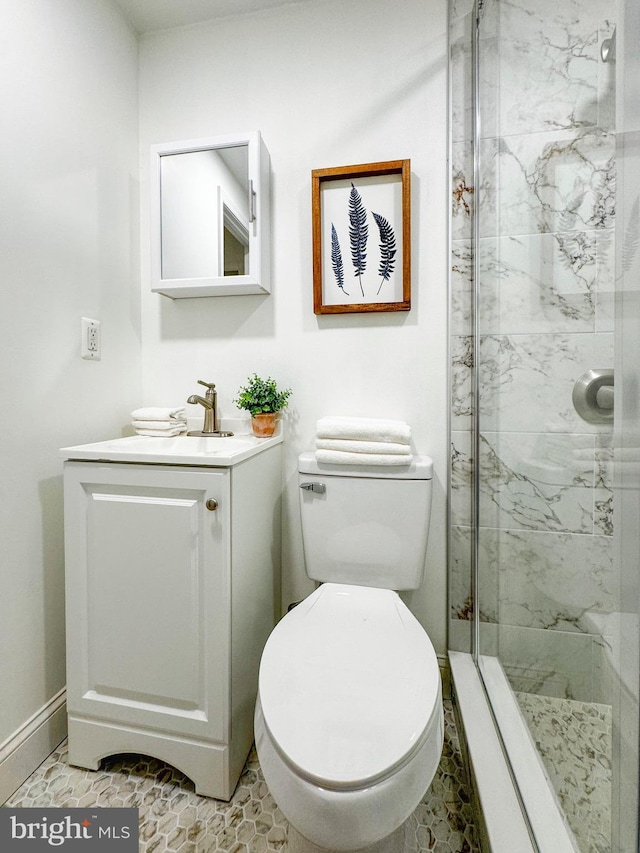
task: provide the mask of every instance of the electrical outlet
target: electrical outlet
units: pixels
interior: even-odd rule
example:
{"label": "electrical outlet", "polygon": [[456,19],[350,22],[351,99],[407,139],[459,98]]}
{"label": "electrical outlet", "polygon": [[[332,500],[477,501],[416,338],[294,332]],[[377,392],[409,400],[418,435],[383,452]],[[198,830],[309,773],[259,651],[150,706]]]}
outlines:
{"label": "electrical outlet", "polygon": [[82,330],[81,345],[81,358],[89,360],[100,360],[101,356],[101,344],[100,321],[83,317],[81,326]]}

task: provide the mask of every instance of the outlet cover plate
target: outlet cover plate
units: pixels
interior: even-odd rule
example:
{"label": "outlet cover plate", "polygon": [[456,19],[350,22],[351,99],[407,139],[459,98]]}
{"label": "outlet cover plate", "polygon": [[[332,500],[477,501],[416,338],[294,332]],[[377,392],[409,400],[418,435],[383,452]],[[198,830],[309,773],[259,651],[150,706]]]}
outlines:
{"label": "outlet cover plate", "polygon": [[96,361],[101,359],[101,344],[100,321],[93,319],[82,317],[81,328],[81,358]]}

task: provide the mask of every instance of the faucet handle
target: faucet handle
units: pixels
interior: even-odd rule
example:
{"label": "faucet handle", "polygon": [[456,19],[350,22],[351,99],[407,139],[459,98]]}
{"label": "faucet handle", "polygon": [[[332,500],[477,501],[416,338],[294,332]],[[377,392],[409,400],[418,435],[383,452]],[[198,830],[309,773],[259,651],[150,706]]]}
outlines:
{"label": "faucet handle", "polygon": [[197,380],[198,384],[200,384],[210,389],[211,390],[215,389],[215,384],[213,383],[209,383],[201,380]]}

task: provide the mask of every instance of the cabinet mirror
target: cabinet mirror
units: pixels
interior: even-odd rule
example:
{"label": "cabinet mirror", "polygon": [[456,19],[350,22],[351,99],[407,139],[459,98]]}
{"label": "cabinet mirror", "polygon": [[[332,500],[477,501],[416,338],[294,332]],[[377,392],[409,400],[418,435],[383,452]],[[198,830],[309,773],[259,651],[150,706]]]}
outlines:
{"label": "cabinet mirror", "polygon": [[155,145],[151,147],[150,213],[152,264],[152,290],[172,298],[269,293],[269,157],[259,132],[240,134]]}

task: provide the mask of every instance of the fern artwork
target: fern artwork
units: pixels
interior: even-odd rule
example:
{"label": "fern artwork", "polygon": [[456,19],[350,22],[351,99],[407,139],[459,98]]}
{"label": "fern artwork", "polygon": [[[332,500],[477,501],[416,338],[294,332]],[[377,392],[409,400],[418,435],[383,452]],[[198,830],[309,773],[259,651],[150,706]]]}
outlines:
{"label": "fern artwork", "polygon": [[351,256],[355,274],[358,278],[362,297],[364,293],[362,282],[362,275],[366,269],[366,251],[368,235],[367,212],[363,205],[360,194],[352,182],[349,197],[349,235],[351,250]]}
{"label": "fern artwork", "polygon": [[329,279],[338,299],[347,297],[364,302],[374,302],[380,299],[386,299],[393,283],[397,268],[399,238],[393,223],[395,201],[390,193],[385,205],[384,195],[373,185],[367,186],[366,180],[358,183],[350,180],[347,194],[343,198],[334,218],[326,223],[329,234],[330,272]]}
{"label": "fern artwork", "polygon": [[344,277],[343,264],[340,246],[337,234],[335,227],[332,222],[331,229],[331,258],[332,266],[338,287],[345,295],[349,295],[344,286]]}
{"label": "fern artwork", "polygon": [[373,216],[379,229],[380,239],[380,263],[379,267],[380,283],[377,293],[379,294],[383,283],[389,279],[394,269],[395,264],[396,244],[395,235],[393,229],[387,219],[380,215],[374,212]]}
{"label": "fern artwork", "polygon": [[351,167],[338,167],[312,171],[312,182],[314,257],[314,313],[332,313],[364,311],[410,310],[410,215],[409,204],[410,162],[405,160]]}

